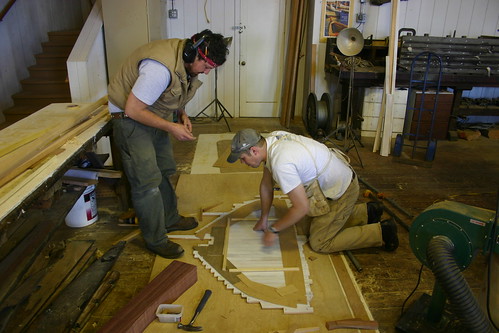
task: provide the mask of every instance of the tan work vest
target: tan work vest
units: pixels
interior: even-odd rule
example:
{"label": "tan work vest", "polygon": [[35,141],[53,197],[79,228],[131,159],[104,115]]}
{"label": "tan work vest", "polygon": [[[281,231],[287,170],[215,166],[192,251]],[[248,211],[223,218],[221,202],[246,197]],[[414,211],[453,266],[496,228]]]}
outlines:
{"label": "tan work vest", "polygon": [[187,103],[192,99],[196,91],[203,83],[196,77],[188,77],[182,56],[185,40],[179,39],[162,40],[154,41],[138,48],[124,61],[120,70],[112,80],[108,87],[108,97],[110,102],[124,110],[129,94],[139,75],[139,66],[142,60],[147,59],[151,59],[159,62],[164,65],[170,70],[171,76],[171,80],[170,84],[153,105],[148,106],[148,109],[165,119],[169,117],[173,111],[184,108]]}

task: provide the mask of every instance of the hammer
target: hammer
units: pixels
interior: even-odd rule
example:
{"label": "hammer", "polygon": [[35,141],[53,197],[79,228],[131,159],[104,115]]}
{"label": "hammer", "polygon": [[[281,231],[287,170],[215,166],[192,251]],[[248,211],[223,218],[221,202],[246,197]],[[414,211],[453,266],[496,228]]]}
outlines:
{"label": "hammer", "polygon": [[186,331],[202,331],[202,327],[200,326],[193,326],[194,322],[204,307],[209,297],[211,296],[212,292],[211,290],[206,290],[200,302],[199,303],[191,320],[188,325],[183,325],[182,323],[178,323],[177,328],[182,329]]}

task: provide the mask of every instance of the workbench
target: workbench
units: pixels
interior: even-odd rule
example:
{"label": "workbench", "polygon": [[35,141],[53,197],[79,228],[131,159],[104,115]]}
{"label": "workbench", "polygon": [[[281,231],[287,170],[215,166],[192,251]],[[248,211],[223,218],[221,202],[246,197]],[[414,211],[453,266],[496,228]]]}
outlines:
{"label": "workbench", "polygon": [[[454,91],[454,96],[451,116],[449,120],[449,130],[455,130],[455,119],[460,116],[475,115],[499,116],[499,109],[471,109],[461,107],[461,102],[463,91],[472,89],[474,87],[499,87],[499,39],[490,37],[476,38],[463,38],[418,36],[408,36],[400,37],[398,63],[396,77],[396,87],[405,88],[409,86],[412,59],[422,51],[431,51],[441,56],[443,67],[442,76],[440,85],[442,89],[450,88]],[[388,42],[366,40],[364,48],[357,56],[370,62],[373,66],[361,67],[355,67],[353,81],[353,99],[352,107],[355,113],[362,115],[362,102],[365,88],[370,87],[383,86],[385,76],[384,57],[387,53]],[[342,57],[336,46],[336,39],[330,38],[327,43],[326,49],[325,72],[334,76],[333,81],[338,81],[341,85],[342,91],[347,92],[350,79],[350,70],[338,64],[338,58]],[[354,128],[359,128],[354,119]],[[342,110],[346,110],[346,105],[342,105]],[[415,67],[415,73],[419,69]]]}
{"label": "workbench", "polygon": [[[32,165],[26,164],[25,170],[7,183],[0,187],[0,225],[6,221],[12,222],[17,216],[45,192],[53,186],[76,161],[82,153],[88,150],[103,136],[109,134],[111,128],[107,111],[107,106],[102,105],[102,103],[84,103],[80,104],[62,103],[52,104],[0,131],[0,141],[4,150],[10,145],[18,148],[9,154],[14,154],[18,150],[41,139],[52,138],[44,143],[44,147],[38,147],[35,152],[28,154],[33,156],[41,153],[44,148],[51,149]],[[70,130],[66,133],[54,133],[64,122],[71,124],[70,116],[75,119],[74,127],[69,126],[69,128],[80,128],[82,132]],[[89,107],[92,112],[94,106],[100,110],[99,114],[86,115]],[[3,165],[0,172],[6,172]],[[6,153],[2,158],[8,158]]]}

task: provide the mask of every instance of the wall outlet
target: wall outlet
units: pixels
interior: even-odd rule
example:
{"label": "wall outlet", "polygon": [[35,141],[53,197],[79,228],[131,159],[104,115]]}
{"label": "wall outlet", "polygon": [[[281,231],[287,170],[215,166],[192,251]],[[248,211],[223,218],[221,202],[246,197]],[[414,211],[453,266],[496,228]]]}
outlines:
{"label": "wall outlet", "polygon": [[363,13],[358,13],[356,16],[356,22],[359,23],[365,23],[367,18],[367,14]]}
{"label": "wall outlet", "polygon": [[168,15],[170,19],[174,19],[178,18],[178,14],[177,9],[170,9],[172,10],[168,10]]}

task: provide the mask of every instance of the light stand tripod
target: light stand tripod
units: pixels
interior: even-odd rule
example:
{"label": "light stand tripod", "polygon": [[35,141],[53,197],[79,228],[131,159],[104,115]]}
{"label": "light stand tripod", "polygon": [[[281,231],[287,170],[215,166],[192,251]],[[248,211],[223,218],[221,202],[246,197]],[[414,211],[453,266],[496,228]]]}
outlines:
{"label": "light stand tripod", "polygon": [[358,137],[354,132],[352,128],[353,109],[352,108],[353,83],[355,63],[353,55],[349,59],[351,60],[350,69],[349,85],[346,120],[345,129],[345,133],[343,147],[344,150],[347,154],[350,149],[355,148],[356,153],[362,168],[363,168],[363,164],[355,142],[356,139],[363,148],[363,146]]}
{"label": "light stand tripod", "polygon": [[[338,127],[331,133],[324,138],[323,141],[327,141],[333,144],[337,148],[343,150],[346,154],[353,148],[354,148],[361,166],[363,169],[363,164],[355,142],[356,139],[363,148],[363,146],[360,140],[353,130],[352,125],[353,112],[352,105],[353,86],[354,68],[353,57],[349,57],[352,61],[350,70],[349,85],[347,107],[346,118],[345,123],[343,128]],[[336,136],[340,129],[344,129],[343,142],[343,147],[339,147],[335,142],[331,140],[331,137]]]}
{"label": "light stand tripod", "polygon": [[[217,93],[218,70],[218,68],[215,68],[215,98],[192,119],[194,119],[198,118],[201,114],[205,115],[207,117],[212,118],[207,115],[204,111],[209,108],[212,104],[215,104],[215,110],[214,117],[213,117],[216,121],[220,121],[223,118],[226,124],[229,131],[230,132],[231,130],[227,120],[225,116],[225,112],[230,118],[234,118],[232,116],[227,110],[221,102],[219,101]],[[220,115],[218,115],[218,108],[220,108]]]}
{"label": "light stand tripod", "polygon": [[[362,35],[356,28],[348,28],[341,31],[340,32],[337,39],[337,46],[342,53],[347,56],[350,63],[349,85],[347,107],[346,118],[344,130],[343,145],[342,150],[346,153],[354,147],[357,155],[357,156],[362,168],[363,168],[363,164],[355,142],[356,139],[363,148],[363,146],[358,137],[354,132],[352,128],[352,122],[353,114],[352,105],[353,83],[355,68],[355,56],[362,50],[364,42]],[[325,137],[323,141],[328,141],[339,148],[330,138],[338,132],[339,128],[334,131]],[[339,75],[341,78],[341,69]]]}

